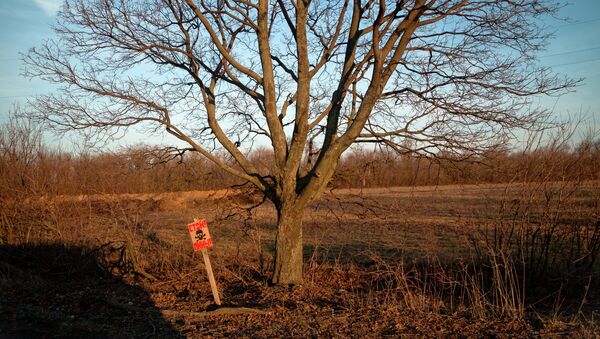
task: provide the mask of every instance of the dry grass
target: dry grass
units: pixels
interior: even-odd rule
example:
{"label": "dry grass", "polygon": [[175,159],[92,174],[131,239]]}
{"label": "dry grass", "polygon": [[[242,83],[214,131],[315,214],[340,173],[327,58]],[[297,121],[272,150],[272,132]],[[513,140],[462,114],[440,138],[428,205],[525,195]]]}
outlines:
{"label": "dry grass", "polygon": [[[62,197],[24,201],[2,208],[2,248],[0,279],[7,302],[2,312],[9,312],[17,323],[2,323],[2,328],[19,332],[33,322],[27,315],[31,308],[50,302],[61,305],[63,312],[43,313],[45,319],[63,319],[72,330],[84,325],[68,317],[87,319],[89,330],[111,335],[120,328],[89,320],[78,305],[82,297],[62,298],[43,294],[50,283],[69,287],[70,276],[90,273],[89,259],[100,265],[102,276],[117,277],[120,284],[99,292],[91,281],[77,288],[88,288],[96,294],[98,313],[114,314],[114,299],[121,303],[131,300],[137,305],[148,305],[149,311],[166,310],[201,312],[213,303],[200,257],[193,255],[185,225],[195,217],[206,217],[216,246],[210,252],[224,301],[229,305],[260,307],[270,314],[199,319],[180,317],[164,319],[164,323],[153,330],[133,320],[130,333],[177,333],[189,336],[249,334],[271,336],[389,335],[394,334],[483,336],[487,335],[534,336],[551,334],[593,336],[598,334],[598,264],[595,259],[599,251],[600,185],[596,182],[559,182],[551,183],[333,190],[311,205],[305,213],[305,285],[289,290],[267,286],[275,234],[274,208],[267,203],[249,210],[259,199],[240,191],[190,192],[159,194]],[[39,248],[58,254],[58,260],[23,266]],[[66,276],[53,270],[82,262]],[[144,318],[139,314],[128,314],[129,320]]]}

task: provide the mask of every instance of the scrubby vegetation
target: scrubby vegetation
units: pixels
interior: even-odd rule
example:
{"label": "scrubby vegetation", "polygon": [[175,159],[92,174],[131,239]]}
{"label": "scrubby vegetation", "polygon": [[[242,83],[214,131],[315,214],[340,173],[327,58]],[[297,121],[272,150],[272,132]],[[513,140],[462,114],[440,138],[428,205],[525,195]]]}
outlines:
{"label": "scrubby vegetation", "polygon": [[[600,226],[599,141],[591,139],[570,147],[565,140],[519,151],[506,150],[473,160],[422,159],[357,149],[345,158],[329,192],[308,207],[305,217],[305,283],[290,290],[267,286],[275,237],[275,209],[245,187],[229,188],[239,183],[197,157],[188,156],[168,161],[147,146],[110,154],[64,154],[44,146],[39,129],[20,120],[2,128],[0,138],[0,300],[0,335],[39,336],[60,333],[71,336],[94,334],[114,337],[239,335],[270,336],[398,335],[521,336],[565,335],[592,336],[598,335]],[[253,307],[264,314],[207,316],[212,300],[200,258],[193,255],[184,226],[194,217],[206,217],[216,243],[211,255],[225,305]]]}
{"label": "scrubby vegetation", "polygon": [[[94,194],[149,193],[223,189],[242,183],[196,153],[185,153],[178,157],[154,147],[140,145],[115,152],[87,153],[67,153],[52,149],[42,143],[41,130],[26,121],[13,119],[0,130],[0,168],[3,174],[0,185],[4,194],[38,196]],[[341,188],[439,185],[524,182],[600,180],[600,138],[588,137],[574,145],[563,135],[543,144],[540,137],[529,141],[523,149],[503,149],[463,159],[456,155],[439,154],[433,158],[421,158],[410,155],[400,155],[390,150],[357,148],[345,155],[330,187]],[[249,156],[266,167],[271,166],[271,155],[265,150],[258,149]]]}

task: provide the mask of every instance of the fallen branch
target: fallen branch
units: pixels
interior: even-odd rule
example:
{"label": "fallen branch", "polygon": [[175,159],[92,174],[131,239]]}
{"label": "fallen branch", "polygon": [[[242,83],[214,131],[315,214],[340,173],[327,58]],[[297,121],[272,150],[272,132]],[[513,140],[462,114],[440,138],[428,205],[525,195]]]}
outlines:
{"label": "fallen branch", "polygon": [[222,307],[211,311],[197,312],[184,311],[166,310],[160,310],[161,314],[166,317],[204,317],[209,316],[230,315],[253,314],[261,315],[265,315],[269,313],[269,312],[257,309],[250,308],[244,307]]}
{"label": "fallen branch", "polygon": [[[214,310],[199,312],[188,311],[168,310],[161,310],[157,309],[156,311],[160,312],[163,317],[187,317],[200,318],[209,316],[232,315],[252,314],[261,315],[267,315],[269,312],[262,310],[244,307],[221,307]],[[107,300],[107,304],[112,307],[119,308],[127,311],[145,313],[151,312],[148,309],[137,306],[119,303],[113,300]]]}

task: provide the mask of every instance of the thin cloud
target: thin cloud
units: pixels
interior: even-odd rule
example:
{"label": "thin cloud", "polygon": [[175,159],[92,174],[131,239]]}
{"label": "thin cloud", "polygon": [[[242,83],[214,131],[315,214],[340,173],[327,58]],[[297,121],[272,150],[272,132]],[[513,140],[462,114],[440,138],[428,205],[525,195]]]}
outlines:
{"label": "thin cloud", "polygon": [[59,10],[62,3],[62,0],[34,0],[34,1],[47,15],[52,16],[56,15],[56,14]]}

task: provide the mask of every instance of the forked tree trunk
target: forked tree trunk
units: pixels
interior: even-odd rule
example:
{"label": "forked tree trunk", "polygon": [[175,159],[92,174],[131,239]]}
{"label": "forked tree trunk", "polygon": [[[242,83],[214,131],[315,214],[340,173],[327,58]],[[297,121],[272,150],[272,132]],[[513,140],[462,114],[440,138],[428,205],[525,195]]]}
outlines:
{"label": "forked tree trunk", "polygon": [[299,206],[288,206],[279,208],[278,213],[278,229],[276,241],[274,268],[272,279],[272,284],[283,285],[296,285],[301,283],[303,278],[303,254],[302,231],[302,222],[303,208]]}

